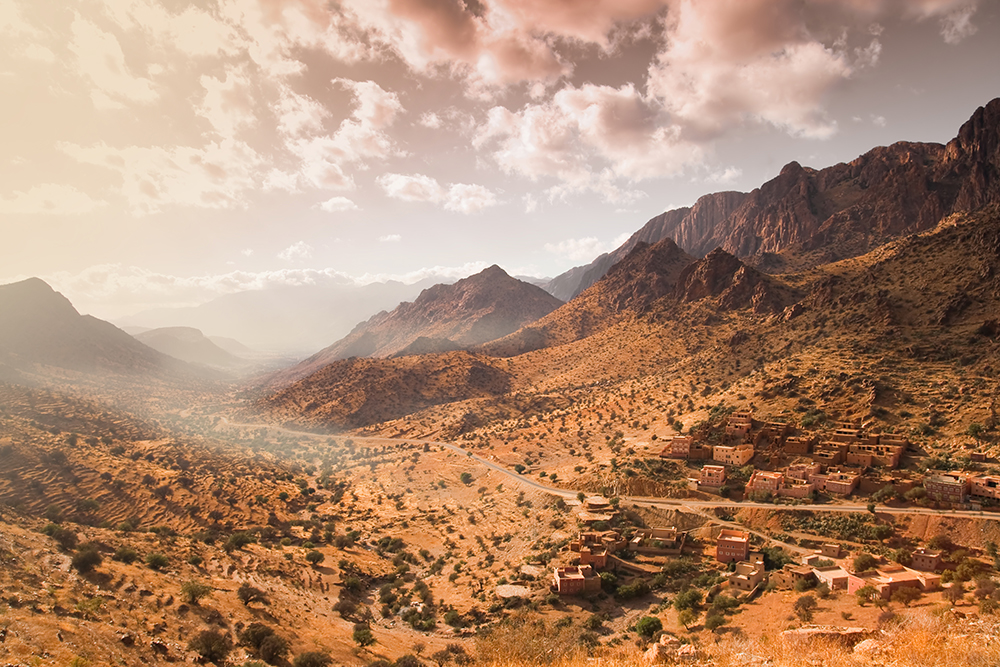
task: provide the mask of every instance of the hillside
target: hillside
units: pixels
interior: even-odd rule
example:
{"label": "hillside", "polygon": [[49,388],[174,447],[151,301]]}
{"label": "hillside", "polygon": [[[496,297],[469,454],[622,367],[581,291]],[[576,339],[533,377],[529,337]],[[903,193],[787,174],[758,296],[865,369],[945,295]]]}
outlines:
{"label": "hillside", "polygon": [[109,374],[135,377],[169,375],[183,376],[192,372],[185,365],[143,344],[109,323],[87,315],[80,315],[68,300],[40,279],[34,278],[0,287],[0,361],[10,367],[28,371],[43,369],[72,371],[95,374]]}
{"label": "hillside", "polygon": [[405,302],[390,312],[382,312],[360,324],[347,336],[290,369],[275,376],[274,387],[304,377],[335,361],[357,356],[378,358],[397,355],[409,349],[416,351],[443,351],[468,348],[491,341],[510,333],[556,309],[561,303],[542,289],[511,277],[495,264],[479,273],[449,285],[439,284],[425,290],[412,302]]}
{"label": "hillside", "polygon": [[187,327],[166,327],[142,332],[134,335],[137,340],[162,353],[183,361],[216,368],[229,369],[246,365],[246,361],[228,352],[207,337],[199,330]]}
{"label": "hillside", "polygon": [[978,109],[947,145],[907,142],[876,148],[851,161],[816,171],[792,161],[777,176],[748,194],[725,192],[702,197],[692,209],[674,209],[652,219],[617,250],[553,279],[546,288],[568,299],[583,291],[640,239],[651,242],[670,237],[692,255],[703,256],[718,246],[771,272],[796,270],[863,254],[894,238],[933,228],[942,219],[955,212],[972,211],[1000,199],[1000,97]]}

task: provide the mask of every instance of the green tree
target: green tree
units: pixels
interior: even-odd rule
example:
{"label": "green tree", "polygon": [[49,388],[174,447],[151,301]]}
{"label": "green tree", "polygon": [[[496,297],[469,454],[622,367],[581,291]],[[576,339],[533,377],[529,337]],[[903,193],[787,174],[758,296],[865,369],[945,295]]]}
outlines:
{"label": "green tree", "polygon": [[706,617],[704,625],[709,631],[713,631],[722,626],[725,625],[726,621],[725,616],[719,613],[711,612]]}
{"label": "green tree", "polygon": [[242,583],[237,591],[237,597],[245,606],[249,606],[252,602],[258,602],[266,604],[268,600],[264,591],[253,586],[247,583]]}
{"label": "green tree", "polygon": [[858,600],[859,605],[862,606],[873,601],[880,596],[876,588],[870,584],[868,584],[857,590],[855,594]]}
{"label": "green tree", "polygon": [[957,581],[952,583],[949,587],[945,589],[943,595],[946,600],[953,606],[963,600],[966,591],[963,584]]}
{"label": "green tree", "polygon": [[460,475],[460,479],[463,484],[468,485],[472,483],[473,479],[472,474],[468,472],[464,472]]}
{"label": "green tree", "polygon": [[97,550],[96,546],[88,544],[83,546],[73,557],[71,563],[72,567],[82,574],[89,573],[103,562],[103,558]]}
{"label": "green tree", "polygon": [[877,563],[877,561],[873,555],[869,553],[860,553],[853,559],[852,564],[853,570],[856,572],[864,572],[873,569]]}
{"label": "green tree", "polygon": [[696,589],[689,588],[677,594],[674,601],[673,606],[679,611],[696,608],[702,603],[702,593]]}
{"label": "green tree", "polygon": [[201,599],[209,595],[212,591],[211,586],[205,584],[194,580],[190,580],[183,583],[181,587],[182,598],[188,603],[194,605],[198,605]]}
{"label": "green tree", "polygon": [[689,608],[686,608],[678,612],[678,622],[686,629],[688,629],[697,621],[698,615],[695,611]]}
{"label": "green tree", "polygon": [[352,638],[358,646],[364,648],[375,643],[376,641],[367,623],[356,623],[353,629]]}
{"label": "green tree", "polygon": [[204,659],[217,664],[223,662],[232,650],[233,646],[232,640],[228,634],[215,630],[204,630],[189,641],[188,648],[198,653]]}
{"label": "green tree", "polygon": [[145,562],[149,568],[158,571],[168,566],[169,564],[169,558],[163,554],[158,552],[154,552],[147,555]]}
{"label": "green tree", "polygon": [[646,639],[650,639],[662,630],[662,623],[659,618],[651,616],[644,616],[637,622],[635,626],[637,634]]}
{"label": "green tree", "polygon": [[324,554],[319,551],[314,549],[308,552],[305,557],[306,561],[310,563],[312,566],[316,566],[323,562],[325,558]]}
{"label": "green tree", "polygon": [[799,597],[794,604],[794,609],[799,618],[804,622],[812,621],[814,609],[818,606],[815,598],[811,595],[807,594]]}
{"label": "green tree", "polygon": [[894,591],[891,596],[891,601],[902,604],[907,607],[913,602],[920,598],[921,594],[918,589],[911,587],[903,587]]}
{"label": "green tree", "polygon": [[139,557],[138,551],[128,546],[123,545],[116,550],[113,556],[113,560],[129,564],[135,562]]}
{"label": "green tree", "polygon": [[327,653],[316,651],[301,653],[293,661],[293,667],[326,667],[332,663],[332,659]]}

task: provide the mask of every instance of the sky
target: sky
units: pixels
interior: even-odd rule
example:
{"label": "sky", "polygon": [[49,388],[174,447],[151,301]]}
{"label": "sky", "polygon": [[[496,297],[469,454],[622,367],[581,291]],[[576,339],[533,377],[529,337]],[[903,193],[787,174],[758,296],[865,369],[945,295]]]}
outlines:
{"label": "sky", "polygon": [[902,140],[947,142],[975,109],[1000,94],[1000,2],[993,0],[219,0],[0,0],[0,283],[38,275],[68,296],[81,311],[112,319],[152,307],[194,305],[231,292],[281,285],[459,278],[496,263],[515,275],[553,276],[615,247],[653,216],[719,190],[752,190],[793,160],[816,169],[852,159],[872,147]]}

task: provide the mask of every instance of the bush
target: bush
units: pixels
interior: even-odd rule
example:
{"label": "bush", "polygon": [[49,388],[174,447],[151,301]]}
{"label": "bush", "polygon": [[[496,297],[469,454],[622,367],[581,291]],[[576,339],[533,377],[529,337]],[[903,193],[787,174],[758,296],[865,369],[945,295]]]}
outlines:
{"label": "bush", "polygon": [[365,623],[356,623],[352,633],[352,639],[362,648],[372,645],[376,641],[369,626]]}
{"label": "bush", "polygon": [[813,617],[813,612],[818,605],[814,597],[808,594],[802,596],[797,599],[794,605],[794,609],[799,618],[805,622],[811,621]]}
{"label": "bush", "polygon": [[244,531],[231,534],[224,546],[227,551],[231,551],[236,549],[240,549],[249,544],[256,542],[256,538],[252,535]]}
{"label": "bush", "polygon": [[264,591],[246,583],[240,585],[237,591],[238,599],[246,606],[254,602],[268,603],[267,597]]}
{"label": "bush", "polygon": [[233,644],[231,639],[227,633],[223,633],[215,630],[204,630],[189,642],[188,646],[189,650],[197,651],[202,658],[211,662],[220,663],[229,655],[233,648]]}
{"label": "bush", "polygon": [[305,558],[311,565],[315,566],[321,563],[325,558],[324,554],[316,550],[311,550],[306,554]]}
{"label": "bush", "polygon": [[332,663],[331,657],[326,653],[315,651],[299,654],[293,661],[293,667],[326,667]]}
{"label": "bush", "polygon": [[181,591],[183,599],[188,603],[194,605],[198,605],[201,599],[209,595],[212,591],[211,587],[203,583],[191,580],[182,584]]}
{"label": "bush", "polygon": [[63,551],[71,551],[77,546],[78,540],[76,533],[70,530],[54,524],[50,524],[45,531],[60,547]]}
{"label": "bush", "polygon": [[126,546],[120,546],[115,552],[113,556],[113,560],[127,564],[131,564],[139,558],[138,552],[133,548]]}
{"label": "bush", "polygon": [[699,606],[702,601],[702,593],[698,590],[690,588],[680,592],[676,597],[673,604],[678,611],[682,611],[686,609],[693,609]]}
{"label": "bush", "polygon": [[82,574],[89,573],[104,561],[94,546],[87,545],[74,555],[71,562],[72,567]]}
{"label": "bush", "polygon": [[861,553],[854,558],[852,562],[852,567],[855,572],[864,572],[873,569],[877,563],[875,557],[869,553]]}
{"label": "bush", "polygon": [[726,624],[726,618],[721,614],[715,613],[709,613],[704,622],[704,626],[707,630],[712,631]]}
{"label": "bush", "polygon": [[151,569],[158,571],[168,566],[169,564],[169,558],[163,554],[158,552],[148,554],[145,560],[146,565]]}
{"label": "bush", "polygon": [[651,616],[645,616],[636,623],[636,631],[642,638],[650,639],[658,633],[662,631],[662,623],[659,618]]}
{"label": "bush", "polygon": [[280,636],[273,634],[262,640],[257,650],[259,657],[269,664],[275,665],[282,661],[289,651],[289,644],[287,640]]}

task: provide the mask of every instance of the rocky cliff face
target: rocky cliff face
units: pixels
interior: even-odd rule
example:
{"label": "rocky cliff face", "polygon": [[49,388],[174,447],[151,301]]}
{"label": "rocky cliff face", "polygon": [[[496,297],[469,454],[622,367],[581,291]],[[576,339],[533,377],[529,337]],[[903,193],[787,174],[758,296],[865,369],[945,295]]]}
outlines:
{"label": "rocky cliff face", "polygon": [[[580,279],[578,293],[597,280],[641,239],[650,242],[669,237],[694,256],[704,256],[717,247],[762,267],[784,268],[773,256],[778,253],[798,253],[798,268],[864,254],[893,238],[929,229],[949,214],[978,209],[987,204],[1000,202],[1000,97],[976,111],[947,146],[930,143],[901,142],[885,147],[878,147],[851,161],[816,171],[792,161],[777,176],[748,194],[724,192],[702,197],[693,208],[672,210],[652,219],[622,247],[595,260],[582,275],[578,268],[573,270]],[[566,282],[568,273],[553,280]]]}
{"label": "rocky cliff face", "polygon": [[439,284],[425,290],[412,302],[404,302],[391,312],[382,312],[357,326],[349,335],[293,368],[282,372],[274,379],[277,384],[285,384],[310,374],[335,361],[352,357],[386,357],[415,352],[442,351],[473,347],[502,337],[546,315],[563,303],[538,287],[513,278],[495,265],[475,275],[450,285]]}

